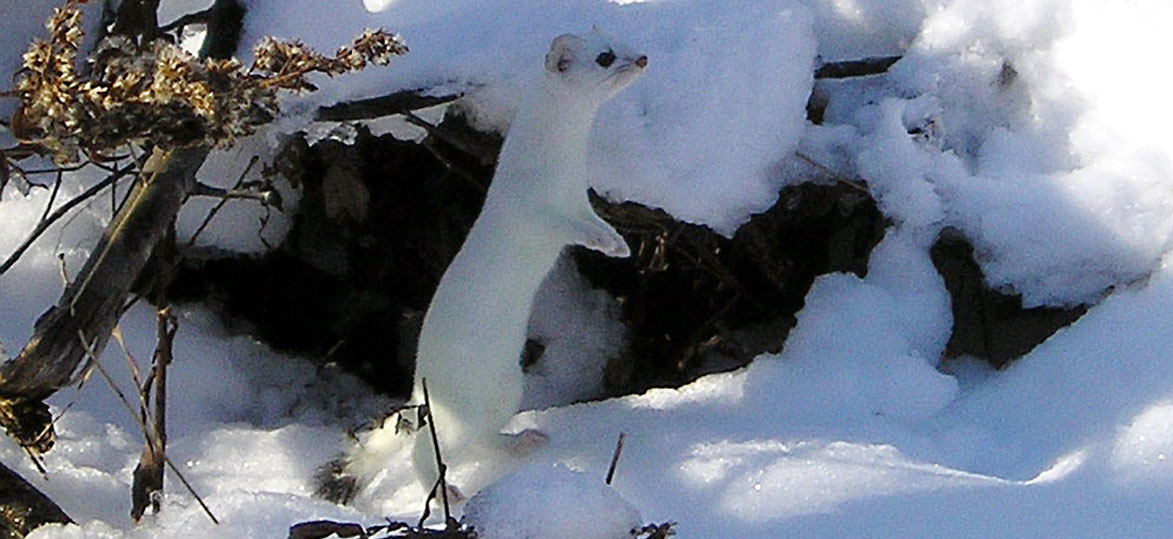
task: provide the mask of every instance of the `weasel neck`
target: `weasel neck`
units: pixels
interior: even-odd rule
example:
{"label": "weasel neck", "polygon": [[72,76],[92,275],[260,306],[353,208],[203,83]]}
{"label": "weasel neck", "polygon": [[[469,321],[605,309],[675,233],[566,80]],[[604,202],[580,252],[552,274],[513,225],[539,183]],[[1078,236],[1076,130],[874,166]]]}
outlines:
{"label": "weasel neck", "polygon": [[588,141],[592,124],[599,105],[587,96],[559,93],[542,84],[521,105],[510,127],[494,181],[509,181],[544,184],[542,191],[556,200],[575,200],[579,197],[584,197],[587,186],[586,167]]}

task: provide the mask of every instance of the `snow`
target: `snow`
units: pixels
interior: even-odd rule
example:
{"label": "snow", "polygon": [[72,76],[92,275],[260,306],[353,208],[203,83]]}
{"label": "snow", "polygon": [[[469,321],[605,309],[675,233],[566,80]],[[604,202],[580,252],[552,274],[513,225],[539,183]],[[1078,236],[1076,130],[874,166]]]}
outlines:
{"label": "snow", "polygon": [[548,537],[574,537],[580,539],[612,539],[622,537],[642,525],[638,511],[613,490],[596,477],[561,466],[542,468],[534,466],[507,476],[479,493],[466,503],[465,516],[467,523],[476,529],[479,537],[486,539],[536,539]]}
{"label": "snow", "polygon": [[[923,247],[919,249],[899,232],[893,232],[874,251],[866,280],[847,274],[830,274],[817,279],[806,299],[806,306],[779,356],[762,356],[751,365],[747,392],[762,399],[755,406],[798,414],[811,421],[841,422],[853,419],[863,421],[878,415],[896,420],[925,419],[955,399],[958,387],[953,378],[936,371],[936,363],[943,351],[951,323],[948,296]],[[774,392],[769,388],[786,388],[797,385],[793,390]]]}
{"label": "snow", "polygon": [[[651,2],[619,6],[593,0],[566,1],[534,18],[529,2],[514,0],[481,3],[408,0],[393,2],[373,16],[355,2],[338,5],[326,22],[316,15],[313,0],[288,0],[281,2],[252,2],[246,25],[247,41],[266,34],[303,36],[307,44],[327,52],[351,40],[356,28],[379,25],[401,34],[413,51],[387,68],[347,77],[344,84],[331,85],[293,107],[304,112],[336,100],[417,88],[451,88],[469,91],[470,109],[478,124],[504,132],[525,88],[540,72],[535,70],[554,36],[596,24],[648,56],[650,68],[640,81],[606,104],[598,117],[591,147],[592,186],[616,201],[633,200],[664,209],[683,220],[704,224],[729,235],[752,214],[769,208],[784,180],[770,174],[771,168],[798,143],[810,88],[815,47],[808,10],[796,2],[707,0],[687,3]],[[740,147],[737,153],[724,152],[725,144]],[[307,36],[303,29],[313,26],[319,31]],[[694,54],[689,51],[717,51],[722,54]]]}
{"label": "snow", "polygon": [[[1173,528],[1167,505],[1173,490],[1173,335],[1173,142],[1165,135],[1173,116],[1160,68],[1173,39],[1164,27],[1173,9],[1163,0],[886,0],[567,2],[539,7],[520,0],[369,0],[323,3],[306,0],[250,0],[246,40],[268,34],[297,37],[328,52],[371,25],[401,32],[413,51],[389,67],[321,82],[322,93],[288,100],[290,118],[206,163],[200,179],[219,186],[233,186],[251,155],[266,156],[280,132],[309,127],[307,114],[320,104],[421,86],[468,91],[464,107],[482,125],[502,131],[552,37],[596,24],[649,54],[650,72],[601,111],[592,140],[594,186],[612,199],[640,201],[728,235],[752,213],[770,206],[779,187],[805,178],[792,156],[796,150],[841,173],[863,178],[893,225],[872,255],[866,277],[834,273],[817,279],[784,347],[738,371],[709,375],[685,386],[603,401],[570,403],[597,395],[601,363],[624,339],[614,300],[584,284],[563,262],[540,295],[532,331],[548,340],[547,355],[527,382],[529,406],[511,428],[539,428],[550,442],[526,458],[475,463],[506,475],[457,509],[506,537],[547,526],[613,522],[614,537],[635,522],[676,521],[680,537],[1166,537]],[[128,518],[130,476],[142,444],[134,421],[99,377],[52,397],[60,440],[45,458],[46,480],[10,440],[0,441],[0,458],[61,504],[80,524],[41,528],[32,537],[282,537],[295,522],[321,518],[377,524],[384,518],[417,519],[423,500],[397,438],[366,439],[371,482],[350,507],[313,499],[313,472],[344,448],[344,430],[388,407],[349,376],[282,355],[224,327],[199,305],[181,307],[169,411],[169,453],[223,524],[215,526],[170,474],[163,510],[135,527]],[[1086,315],[1001,372],[970,359],[940,360],[951,326],[949,298],[927,250],[945,226],[972,238],[989,283],[1023,295],[1028,305],[1092,304]],[[100,197],[51,229],[0,281],[0,341],[11,355],[28,339],[34,319],[60,295],[59,252],[70,276],[80,268],[110,217],[108,197]],[[196,242],[201,246],[253,253],[280,239],[289,223],[277,214],[261,232],[262,209],[234,200]],[[43,212],[49,192],[9,185],[0,204],[0,256],[12,251]],[[11,72],[51,1],[6,4],[0,27],[0,67]],[[903,54],[885,76],[839,81],[811,81],[816,61]],[[154,346],[154,312],[138,304],[121,321],[122,335],[141,368]],[[812,89],[830,99],[823,126],[806,123],[803,108]],[[67,176],[58,205],[103,176],[87,168]],[[110,345],[102,363],[125,388],[130,380],[122,351]],[[188,205],[179,221],[180,238],[190,237],[208,206]],[[602,483],[619,432],[628,439],[611,488]],[[167,19],[207,3],[164,1]]]}
{"label": "snow", "polygon": [[[620,307],[617,301],[605,292],[593,289],[577,271],[569,257],[563,256],[558,261],[536,295],[528,335],[545,346],[538,362],[527,369],[525,393],[522,403],[522,409],[539,408],[598,398],[604,395],[604,377],[607,361],[620,353],[624,342],[624,327],[620,319]],[[591,332],[583,332],[581,328],[591,328]]]}
{"label": "snow", "polygon": [[[1020,291],[1028,305],[1067,305],[1098,300],[1113,285],[1135,280],[1151,271],[1166,249],[1170,234],[1168,146],[1163,137],[1133,137],[1172,115],[1164,100],[1134,95],[1131,89],[1160,85],[1141,69],[1122,74],[1116,59],[1144,57],[1142,51],[1163,48],[1159,31],[1121,31],[1122,21],[1157,16],[1167,7],[1130,8],[1108,15],[1097,2],[962,2],[952,2],[925,20],[922,34],[882,84],[859,83],[842,109],[828,110],[831,122],[855,125],[869,140],[855,157],[863,177],[874,181],[885,212],[916,223],[937,222],[960,229],[976,242],[982,267],[991,284]],[[896,131],[927,126],[927,140],[915,145]],[[1140,115],[1128,109],[1138,98],[1153,105]]]}

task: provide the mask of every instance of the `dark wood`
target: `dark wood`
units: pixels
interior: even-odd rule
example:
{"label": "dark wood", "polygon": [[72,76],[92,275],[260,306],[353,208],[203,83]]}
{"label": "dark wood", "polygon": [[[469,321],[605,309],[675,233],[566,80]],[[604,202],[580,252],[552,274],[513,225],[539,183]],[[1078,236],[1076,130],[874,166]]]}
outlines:
{"label": "dark wood", "polygon": [[157,10],[160,0],[123,0],[119,6],[113,27],[110,33],[116,35],[125,35],[131,37],[141,36],[143,43],[149,43],[160,35],[160,31],[157,18]]}
{"label": "dark wood", "polygon": [[454,93],[435,96],[423,95],[430,89],[410,89],[396,92],[382,96],[343,102],[319,108],[315,116],[317,121],[350,121],[371,119],[409,112],[454,101],[462,97],[463,93]]}
{"label": "dark wood", "polygon": [[17,356],[0,367],[0,397],[15,400],[41,400],[68,384],[89,347],[96,357],[100,357],[132,285],[149,258],[155,246],[167,233],[194,181],[194,176],[208,153],[208,148],[194,147],[175,150],[160,157],[160,169],[137,184],[128,201],[110,224],[74,282],[70,284],[57,304],[42,315],[35,325],[33,337]]}
{"label": "dark wood", "polygon": [[157,492],[161,494],[163,487],[167,437],[166,430],[166,393],[167,369],[173,358],[173,348],[174,338],[178,328],[178,321],[170,312],[170,308],[161,308],[157,314],[157,345],[153,360],[151,375],[154,383],[154,404],[153,423],[148,425],[152,431],[146,438],[140,460],[133,473],[131,518],[137,523],[149,505],[156,514],[159,510],[158,496],[152,496]]}
{"label": "dark wood", "polygon": [[828,62],[823,64],[817,68],[814,75],[814,79],[837,79],[857,77],[881,74],[903,57],[899,56],[884,56],[882,57],[874,57],[848,61]]}
{"label": "dark wood", "polygon": [[946,358],[969,356],[981,358],[998,368],[1004,367],[1032,350],[1060,329],[1073,323],[1087,312],[1089,306],[1079,305],[1068,307],[1042,307],[1024,308],[1021,295],[990,287],[977,260],[972,242],[956,229],[947,228],[940,235],[930,250],[932,260],[950,295],[953,318],[953,329],[945,351]]}
{"label": "dark wood", "polygon": [[39,526],[49,523],[73,523],[72,519],[55,503],[14,471],[0,462],[0,539],[23,538]]}

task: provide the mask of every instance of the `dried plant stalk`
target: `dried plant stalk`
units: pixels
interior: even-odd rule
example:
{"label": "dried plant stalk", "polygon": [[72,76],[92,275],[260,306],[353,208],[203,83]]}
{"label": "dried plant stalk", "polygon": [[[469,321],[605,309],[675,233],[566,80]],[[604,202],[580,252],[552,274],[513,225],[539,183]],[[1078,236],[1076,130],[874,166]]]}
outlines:
{"label": "dried plant stalk", "polygon": [[47,20],[48,40],[36,40],[24,56],[23,68],[17,75],[15,91],[22,103],[12,120],[13,131],[20,140],[40,148],[59,163],[77,162],[83,153],[98,157],[128,143],[150,143],[164,150],[197,144],[224,148],[279,115],[278,93],[281,89],[297,92],[317,89],[306,77],[314,72],[332,76],[366,68],[369,64],[386,65],[392,57],[406,53],[408,49],[398,37],[381,30],[367,30],[350,46],[340,48],[332,58],[319,54],[299,42],[265,38],[254,50],[255,61],[248,68],[238,59],[198,59],[167,40],[157,40],[141,46],[125,36],[112,36],[102,41],[90,59],[92,65],[88,75],[80,74],[76,64],[83,35],[79,6],[88,0],[68,0]]}

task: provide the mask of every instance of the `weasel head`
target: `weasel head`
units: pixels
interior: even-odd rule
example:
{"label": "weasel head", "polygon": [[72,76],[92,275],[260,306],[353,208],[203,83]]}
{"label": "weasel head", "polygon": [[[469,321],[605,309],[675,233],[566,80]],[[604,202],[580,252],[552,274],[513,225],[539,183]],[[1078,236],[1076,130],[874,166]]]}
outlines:
{"label": "weasel head", "polygon": [[555,38],[545,59],[547,87],[553,92],[602,103],[630,84],[645,71],[648,61],[647,57],[598,29],[593,27],[590,31],[582,34],[565,34]]}

